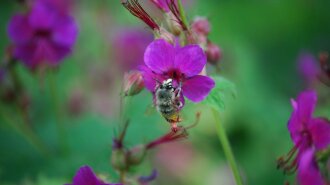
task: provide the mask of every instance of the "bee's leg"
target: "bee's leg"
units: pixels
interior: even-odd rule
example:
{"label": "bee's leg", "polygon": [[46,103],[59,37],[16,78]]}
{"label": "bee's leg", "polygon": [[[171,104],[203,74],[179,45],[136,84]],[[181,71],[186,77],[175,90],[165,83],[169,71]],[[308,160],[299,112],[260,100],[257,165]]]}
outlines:
{"label": "bee's leg", "polygon": [[177,99],[180,95],[182,90],[182,83],[180,80],[179,85],[175,90],[175,96]]}

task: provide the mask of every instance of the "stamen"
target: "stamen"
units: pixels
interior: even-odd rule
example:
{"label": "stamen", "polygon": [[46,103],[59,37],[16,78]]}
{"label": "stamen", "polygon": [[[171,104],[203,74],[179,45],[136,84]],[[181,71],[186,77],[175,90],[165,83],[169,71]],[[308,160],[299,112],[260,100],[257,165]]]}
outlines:
{"label": "stamen", "polygon": [[159,27],[153,18],[150,17],[150,16],[143,8],[140,4],[138,0],[121,0],[122,5],[128,10],[130,11],[130,13],[136,17],[137,17],[144,22],[153,30],[157,30],[161,29]]}
{"label": "stamen", "polygon": [[[289,152],[286,156],[282,157],[280,157],[277,161],[277,169],[283,169],[284,173],[289,175],[293,173],[297,170],[298,164],[297,166],[298,161],[296,157],[293,161],[292,160],[296,155],[294,154],[296,154],[298,150],[297,146],[294,146]],[[290,163],[291,160],[292,162]]]}

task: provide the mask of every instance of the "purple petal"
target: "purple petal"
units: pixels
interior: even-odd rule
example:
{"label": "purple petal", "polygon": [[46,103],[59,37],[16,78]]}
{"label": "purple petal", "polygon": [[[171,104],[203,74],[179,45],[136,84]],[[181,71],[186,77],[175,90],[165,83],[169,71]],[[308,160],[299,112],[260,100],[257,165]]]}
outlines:
{"label": "purple petal", "polygon": [[146,66],[139,66],[139,72],[140,70],[142,74],[145,87],[151,92],[154,92],[156,85],[159,81],[161,83],[166,79],[162,76],[157,74],[152,71]]}
{"label": "purple petal", "polygon": [[185,81],[183,85],[183,94],[189,99],[194,102],[199,102],[203,100],[209,93],[214,86],[215,86],[215,82],[210,78],[206,76],[198,75],[197,75]]}
{"label": "purple petal", "polygon": [[300,185],[325,185],[325,183],[324,183],[320,172],[316,162],[314,158],[314,151],[313,149],[309,149],[302,154],[298,165],[298,172],[297,177]]}
{"label": "purple petal", "polygon": [[16,47],[15,50],[15,56],[19,59],[21,59],[28,67],[32,68],[32,69],[36,67],[41,63],[46,62],[51,65],[57,65],[60,61],[61,60],[71,52],[71,49],[67,47],[59,46],[53,43],[46,39],[39,39],[32,42],[32,43]]}
{"label": "purple petal", "polygon": [[183,73],[188,77],[191,77],[200,73],[203,69],[206,64],[206,56],[204,52],[200,46],[196,45],[189,45],[179,49],[176,54],[174,62],[174,67]]}
{"label": "purple petal", "polygon": [[307,129],[307,125],[308,125],[312,118],[312,115],[316,104],[317,98],[316,93],[313,91],[307,91],[300,93],[296,101],[295,100],[291,100],[291,101],[293,107],[293,111],[289,120],[288,125],[288,129],[290,133],[292,139],[296,146],[297,145],[302,141],[301,140],[302,136],[301,132]]}
{"label": "purple petal", "polygon": [[57,18],[57,15],[55,7],[48,6],[48,4],[44,1],[40,0],[34,2],[32,10],[29,16],[29,22],[32,27],[38,29],[51,29],[54,25],[55,22]]}
{"label": "purple petal", "polygon": [[16,47],[15,48],[14,54],[16,58],[20,59],[26,66],[32,69],[33,69],[38,65],[40,61],[35,60],[35,51],[37,46],[36,46],[35,42],[34,42],[30,44],[20,45]]}
{"label": "purple petal", "polygon": [[53,41],[58,44],[63,45],[69,47],[73,47],[71,46],[75,43],[78,33],[78,28],[76,23],[73,18],[69,16],[66,16],[59,20],[58,21],[58,22],[54,29],[53,37]]}
{"label": "purple petal", "polygon": [[144,60],[146,65],[153,71],[159,74],[166,72],[172,68],[173,68],[173,64],[175,52],[174,46],[173,46],[162,39],[160,39],[152,42],[147,48],[144,55]]}
{"label": "purple petal", "polygon": [[98,185],[102,184],[102,183],[96,176],[92,170],[89,166],[84,166],[80,168],[76,174],[73,180],[73,184],[71,185]]}
{"label": "purple petal", "polygon": [[155,168],[149,176],[142,176],[138,178],[138,181],[141,183],[148,183],[156,179],[158,175],[157,169],[156,171]]}
{"label": "purple petal", "polygon": [[293,109],[293,111],[290,118],[288,122],[288,129],[290,133],[291,138],[295,144],[297,147],[301,141],[302,137],[301,135],[301,131],[304,130],[304,126],[300,120],[298,116],[298,105],[296,101],[292,99],[291,98],[291,102]]}
{"label": "purple petal", "polygon": [[297,99],[298,107],[298,114],[300,121],[306,124],[307,124],[311,121],[312,115],[314,111],[317,100],[317,95],[315,91],[305,91],[301,93],[300,94]]}
{"label": "purple petal", "polygon": [[15,44],[20,44],[28,42],[32,37],[33,35],[33,31],[29,24],[28,25],[28,20],[26,16],[20,15],[16,15],[11,18],[11,19],[8,26],[8,34]]}
{"label": "purple petal", "polygon": [[312,136],[312,139],[315,146],[317,150],[320,150],[325,149],[329,146],[330,142],[330,122],[327,120],[323,118],[314,118],[309,126],[309,130]]}

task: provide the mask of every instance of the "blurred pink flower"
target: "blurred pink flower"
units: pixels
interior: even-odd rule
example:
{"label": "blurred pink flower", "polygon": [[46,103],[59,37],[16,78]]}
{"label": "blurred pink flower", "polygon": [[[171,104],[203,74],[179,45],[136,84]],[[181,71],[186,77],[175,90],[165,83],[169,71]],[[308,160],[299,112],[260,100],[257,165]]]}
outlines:
{"label": "blurred pink flower", "polygon": [[144,30],[140,28],[128,28],[121,30],[119,33],[115,35],[114,43],[113,44],[114,48],[113,49],[116,63],[120,66],[122,70],[127,71],[134,69],[139,65],[143,64],[143,60],[144,52],[147,46],[151,43],[153,39],[153,35],[145,30]]}
{"label": "blurred pink flower", "polygon": [[299,71],[300,73],[306,81],[308,85],[311,85],[316,79],[317,81],[317,77],[320,72],[320,68],[319,68],[317,59],[311,54],[309,53],[303,53],[299,55],[298,63]]}

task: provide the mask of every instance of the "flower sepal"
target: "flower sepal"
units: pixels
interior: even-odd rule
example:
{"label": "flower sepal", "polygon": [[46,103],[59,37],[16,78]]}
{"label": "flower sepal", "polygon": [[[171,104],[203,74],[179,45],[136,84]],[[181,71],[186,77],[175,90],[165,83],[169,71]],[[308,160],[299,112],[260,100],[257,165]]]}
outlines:
{"label": "flower sepal", "polygon": [[315,155],[316,156],[316,160],[321,163],[326,163],[330,157],[330,145],[328,148],[321,150],[317,151]]}
{"label": "flower sepal", "polygon": [[128,166],[127,163],[125,152],[123,149],[115,149],[115,151],[114,149],[112,153],[111,160],[112,166],[116,169],[120,171],[123,170],[127,169]]}

